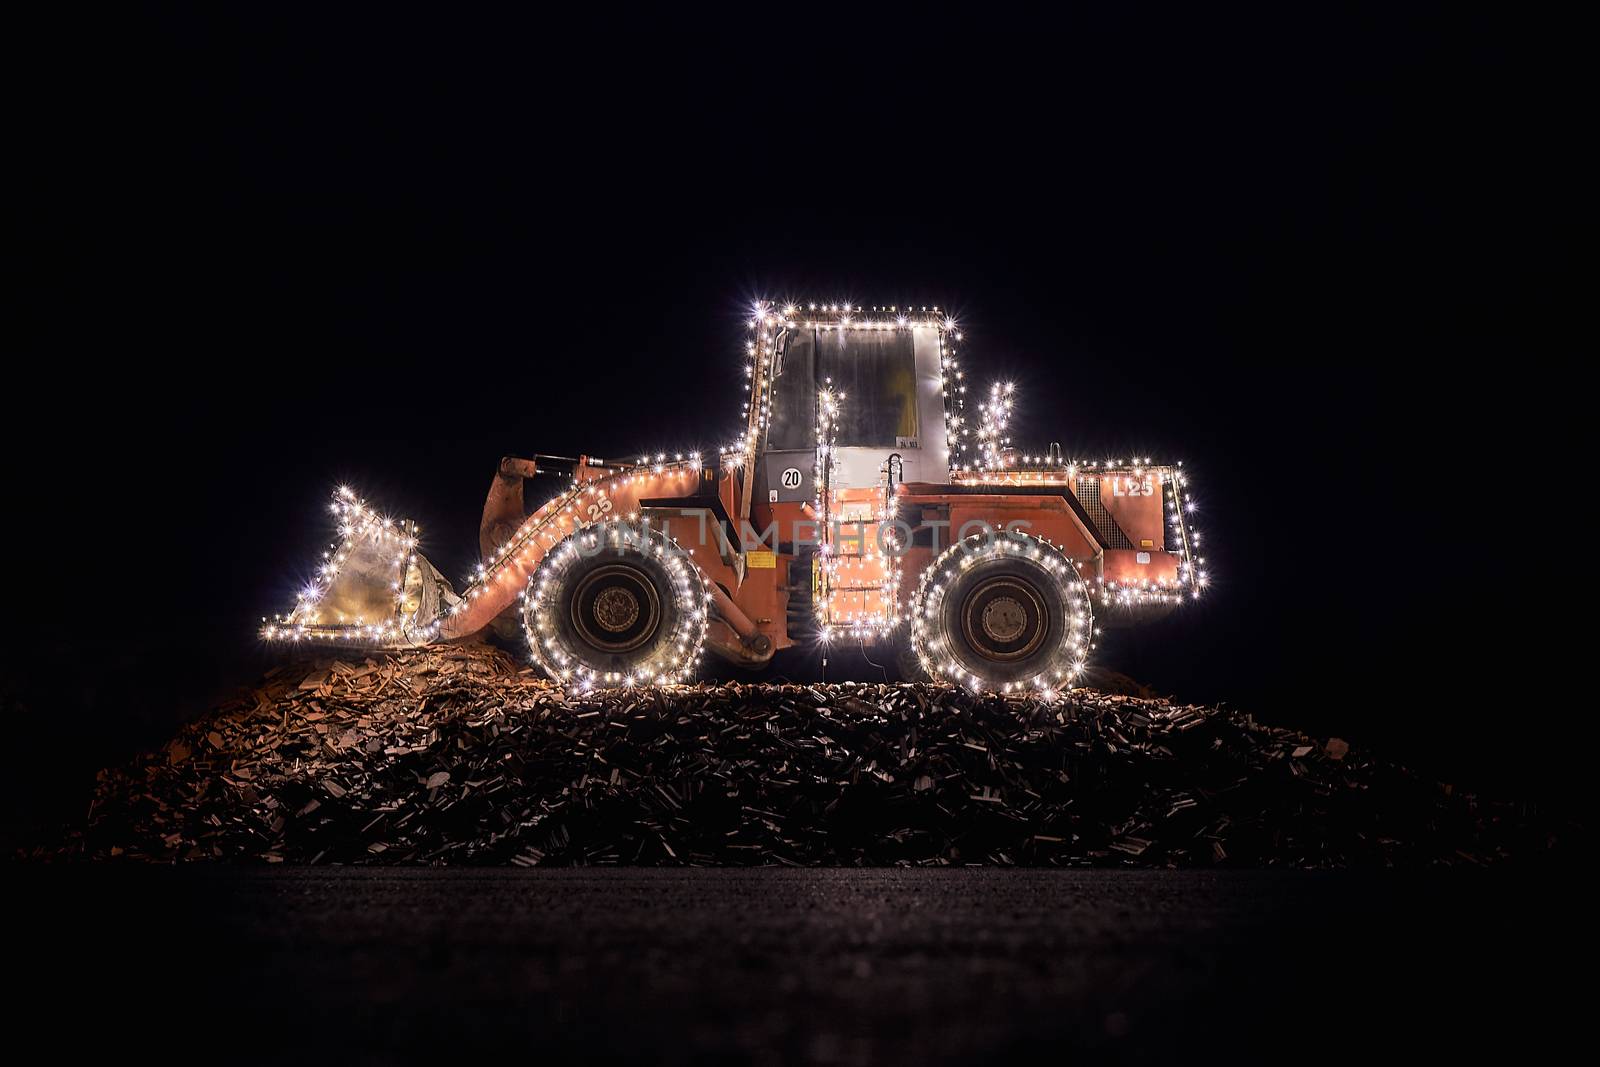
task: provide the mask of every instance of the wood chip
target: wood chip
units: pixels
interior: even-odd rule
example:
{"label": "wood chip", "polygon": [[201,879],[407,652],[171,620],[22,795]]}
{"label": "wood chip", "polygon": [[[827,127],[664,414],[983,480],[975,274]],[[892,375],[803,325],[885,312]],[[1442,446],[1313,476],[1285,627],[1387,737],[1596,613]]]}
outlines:
{"label": "wood chip", "polygon": [[159,752],[101,773],[86,822],[48,854],[167,862],[208,860],[361,864],[949,865],[969,863],[1122,866],[1437,866],[1493,864],[1576,837],[1529,805],[1498,803],[1432,782],[1335,737],[1322,742],[1234,711],[1080,688],[1054,704],[927,684],[709,684],[567,696],[508,655],[485,646],[452,645],[274,670],[255,691],[186,727]]}

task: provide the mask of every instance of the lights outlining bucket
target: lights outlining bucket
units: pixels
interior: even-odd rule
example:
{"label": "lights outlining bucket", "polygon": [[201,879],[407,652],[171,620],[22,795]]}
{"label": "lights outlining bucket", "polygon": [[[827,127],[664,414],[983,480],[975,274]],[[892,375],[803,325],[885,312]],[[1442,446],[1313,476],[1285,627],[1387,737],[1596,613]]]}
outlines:
{"label": "lights outlining bucket", "polygon": [[389,645],[426,644],[438,635],[438,622],[424,609],[439,593],[434,572],[417,556],[418,529],[415,523],[385,517],[368,507],[349,487],[339,486],[329,507],[336,520],[341,540],[324,552],[323,560],[311,582],[301,592],[293,609],[270,622],[263,620],[262,638],[273,641],[326,641]]}

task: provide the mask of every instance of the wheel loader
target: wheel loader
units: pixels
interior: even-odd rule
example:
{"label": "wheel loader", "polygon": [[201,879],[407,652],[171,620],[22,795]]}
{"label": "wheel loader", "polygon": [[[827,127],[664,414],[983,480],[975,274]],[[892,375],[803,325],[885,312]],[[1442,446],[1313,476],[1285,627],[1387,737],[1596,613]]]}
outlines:
{"label": "wheel loader", "polygon": [[[759,303],[749,314],[742,433],[718,453],[648,454],[621,460],[545,455],[502,458],[488,490],[480,527],[481,562],[459,593],[419,552],[416,526],[383,517],[342,487],[331,506],[340,533],[292,610],[262,625],[266,639],[408,647],[521,630],[533,662],[555,682],[577,689],[679,683],[703,673],[702,652],[736,668],[761,668],[786,648],[849,645],[888,651],[905,674],[986,690],[1060,693],[1082,673],[1099,627],[1131,625],[1166,614],[1207,585],[1183,469],[1145,459],[1070,460],[1054,444],[1039,454],[1019,454],[1006,434],[1015,391],[999,382],[969,403],[959,323],[937,307]],[[529,486],[553,472],[565,481],[555,496],[533,506]]]}

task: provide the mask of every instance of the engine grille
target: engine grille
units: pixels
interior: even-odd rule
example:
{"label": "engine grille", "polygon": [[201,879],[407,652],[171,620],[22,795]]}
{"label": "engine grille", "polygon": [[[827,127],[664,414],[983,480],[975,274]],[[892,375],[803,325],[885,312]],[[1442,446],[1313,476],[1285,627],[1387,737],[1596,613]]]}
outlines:
{"label": "engine grille", "polygon": [[1134,546],[1101,501],[1100,490],[1101,482],[1099,477],[1080,477],[1076,481],[1076,494],[1085,512],[1093,522],[1107,547],[1115,549],[1130,549]]}

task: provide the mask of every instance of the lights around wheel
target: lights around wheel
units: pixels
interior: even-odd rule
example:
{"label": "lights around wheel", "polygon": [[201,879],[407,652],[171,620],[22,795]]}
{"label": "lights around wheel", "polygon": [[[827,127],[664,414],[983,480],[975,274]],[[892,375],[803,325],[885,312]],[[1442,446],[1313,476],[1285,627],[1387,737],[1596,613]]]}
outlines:
{"label": "lights around wheel", "polygon": [[[524,629],[534,661],[551,680],[583,691],[603,687],[673,684],[689,680],[701,657],[712,597],[702,573],[676,541],[646,525],[613,521],[593,525],[571,533],[545,555],[522,592]],[[604,671],[584,662],[586,653],[558,623],[556,612],[563,609],[565,585],[581,561],[614,552],[621,559],[635,553],[659,563],[669,577],[671,604],[668,623],[673,630],[650,658],[623,671]]]}
{"label": "lights around wheel", "polygon": [[[1093,615],[1088,592],[1074,565],[1055,546],[1039,538],[1017,531],[986,536],[978,535],[953,543],[927,568],[911,605],[911,647],[921,669],[931,676],[975,690],[991,688],[1001,692],[1036,691],[1050,700],[1072,686],[1085,667],[1093,637]],[[1019,561],[1041,583],[1050,583],[1061,600],[1063,633],[1046,635],[1049,647],[1038,668],[1023,678],[1003,681],[981,675],[958,658],[950,629],[944,623],[945,598],[957,581],[972,568],[999,558]],[[1010,624],[1002,624],[1001,633],[1009,632]]]}

